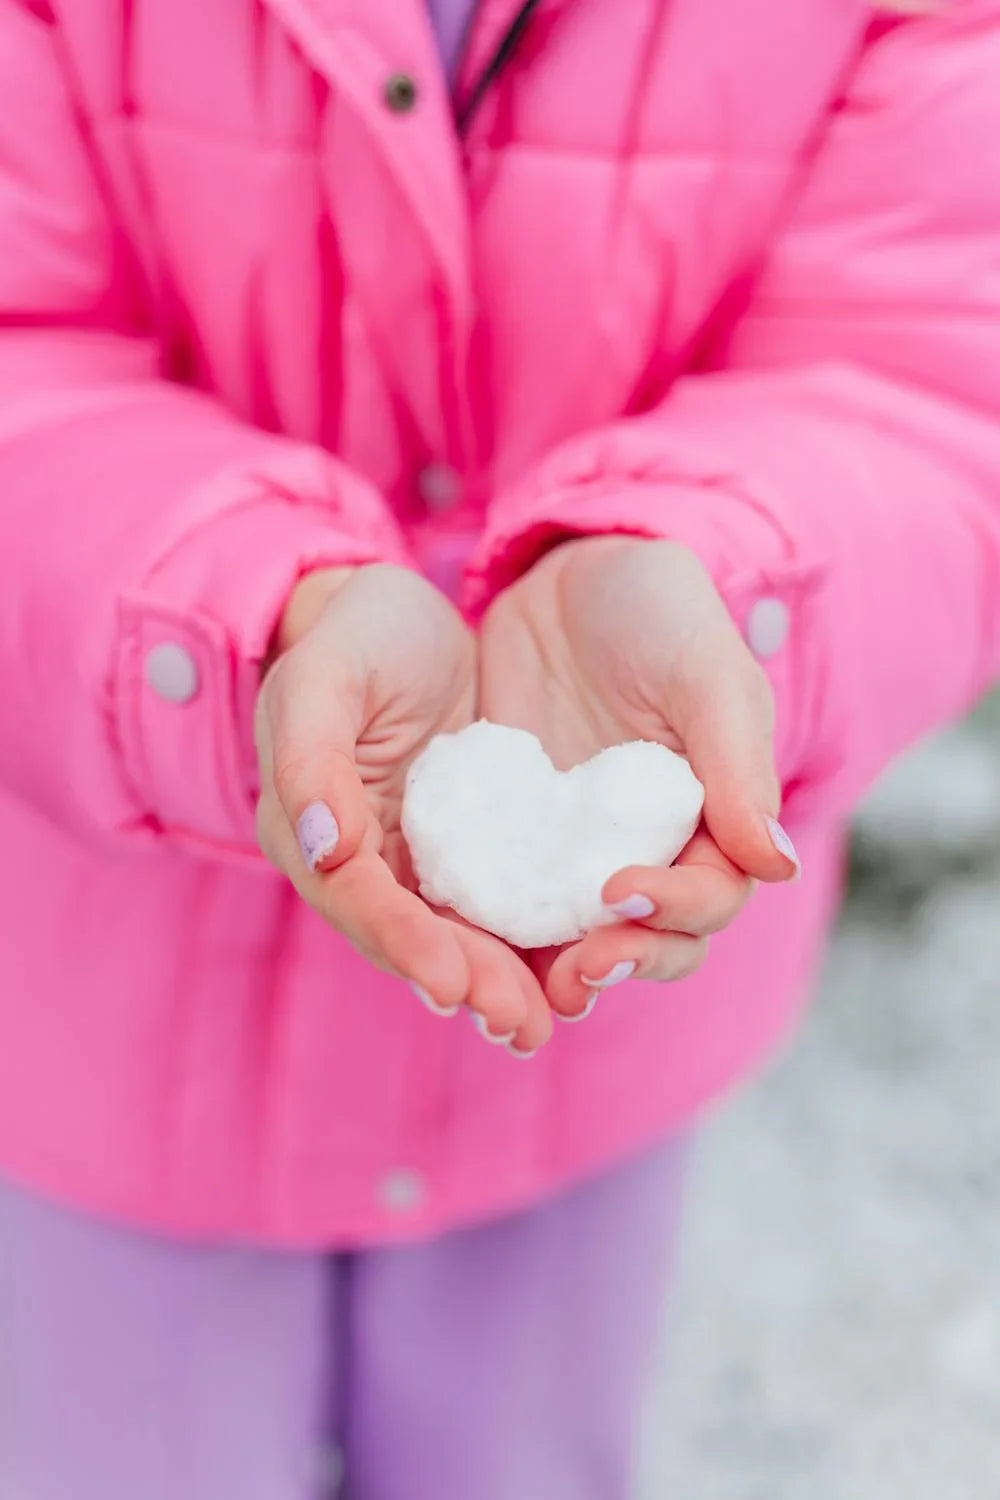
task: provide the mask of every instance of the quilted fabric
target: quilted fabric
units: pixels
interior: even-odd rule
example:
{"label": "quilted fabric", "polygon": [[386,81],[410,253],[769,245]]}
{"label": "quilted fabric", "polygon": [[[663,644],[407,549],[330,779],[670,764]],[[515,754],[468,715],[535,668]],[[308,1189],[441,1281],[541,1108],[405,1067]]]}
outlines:
{"label": "quilted fabric", "polygon": [[[422,0],[0,0],[0,837],[0,1170],[93,1209],[181,1233],[329,1245],[428,1233],[517,1206],[668,1132],[759,1060],[796,1014],[836,895],[838,826],[854,798],[891,754],[962,707],[996,674],[1000,650],[1000,176],[984,168],[983,144],[1000,133],[1000,8],[995,0],[955,0],[901,16],[840,0],[544,0],[460,137]],[[477,611],[558,536],[593,530],[677,537],[702,555],[743,629],[762,600],[784,604],[790,631],[766,662],[776,693],[786,814],[808,872],[798,887],[761,893],[700,974],[671,991],[626,985],[524,1068],[460,1023],[442,1024],[328,933],[253,853],[250,713],[259,664],[287,590],[313,564],[388,559],[424,568]],[[457,85],[468,100],[519,6],[483,3]],[[163,662],[186,667],[165,694]]]}

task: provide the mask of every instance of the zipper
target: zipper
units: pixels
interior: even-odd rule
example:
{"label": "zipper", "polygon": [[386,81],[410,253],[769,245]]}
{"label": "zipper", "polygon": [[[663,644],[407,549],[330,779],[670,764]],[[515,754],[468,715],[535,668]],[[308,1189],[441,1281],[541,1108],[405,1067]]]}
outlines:
{"label": "zipper", "polygon": [[483,70],[469,94],[456,109],[456,124],[459,135],[465,135],[490,89],[513,57],[538,7],[539,0],[525,0],[511,22],[489,63]]}

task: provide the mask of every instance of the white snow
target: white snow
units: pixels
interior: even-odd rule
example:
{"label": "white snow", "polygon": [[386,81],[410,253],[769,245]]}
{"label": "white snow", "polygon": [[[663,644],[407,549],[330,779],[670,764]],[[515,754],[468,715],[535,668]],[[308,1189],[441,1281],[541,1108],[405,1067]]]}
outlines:
{"label": "white snow", "polygon": [[704,790],[685,759],[657,743],[638,741],[610,748],[566,773],[557,771],[535,735],[481,720],[456,734],[436,736],[409,770],[401,822],[423,895],[434,905],[451,907],[470,921],[525,949],[568,942],[594,927],[615,920],[602,903],[601,891],[609,877],[625,866],[671,864],[698,826]]}

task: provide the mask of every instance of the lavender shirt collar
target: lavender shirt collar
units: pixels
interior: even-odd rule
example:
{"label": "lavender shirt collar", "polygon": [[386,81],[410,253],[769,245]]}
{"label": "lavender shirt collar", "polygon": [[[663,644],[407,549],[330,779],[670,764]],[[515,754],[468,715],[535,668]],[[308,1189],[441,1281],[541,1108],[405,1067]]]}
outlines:
{"label": "lavender shirt collar", "polygon": [[460,60],[463,41],[478,0],[428,0],[430,15],[443,65],[449,78],[453,78]]}

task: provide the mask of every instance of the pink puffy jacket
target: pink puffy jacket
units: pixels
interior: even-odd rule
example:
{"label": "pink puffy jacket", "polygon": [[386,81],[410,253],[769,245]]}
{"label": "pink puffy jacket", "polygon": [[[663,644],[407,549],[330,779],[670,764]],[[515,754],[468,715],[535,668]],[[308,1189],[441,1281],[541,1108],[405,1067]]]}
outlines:
{"label": "pink puffy jacket", "polygon": [[[486,0],[464,64],[456,129],[422,0],[0,0],[0,1170],[64,1198],[170,1231],[328,1245],[426,1233],[516,1206],[668,1132],[762,1056],[795,1015],[835,899],[840,824],[853,799],[895,750],[968,704],[1000,666],[1000,3],[946,0],[925,15],[890,15],[853,0]],[[291,583],[312,564],[392,558],[463,588],[472,613],[561,534],[577,531],[675,537],[700,553],[774,682],[787,820],[807,869],[798,887],[762,891],[697,976],[677,988],[623,987],[525,1067],[483,1044],[471,1026],[433,1019],[401,984],[369,971],[253,853],[250,715],[262,654]]]}

